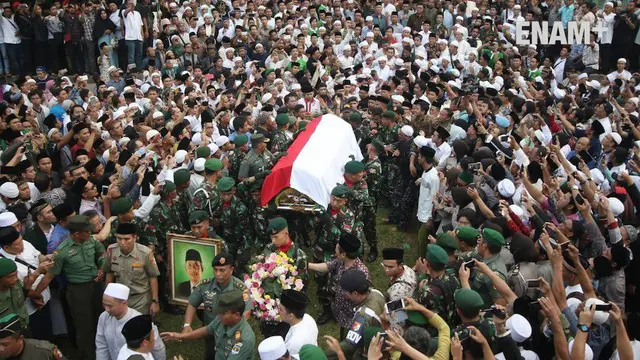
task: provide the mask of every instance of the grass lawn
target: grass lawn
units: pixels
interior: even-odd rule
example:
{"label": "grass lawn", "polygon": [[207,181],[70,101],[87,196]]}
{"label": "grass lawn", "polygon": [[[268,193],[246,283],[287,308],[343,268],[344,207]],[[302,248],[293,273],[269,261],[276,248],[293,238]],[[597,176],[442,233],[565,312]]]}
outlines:
{"label": "grass lawn", "polygon": [[[405,263],[412,267],[418,257],[415,225],[411,227],[408,233],[396,232],[392,226],[383,223],[389,212],[389,209],[379,209],[377,219],[378,242],[379,252],[385,247],[401,247],[405,249]],[[167,358],[172,359],[174,355],[182,355],[185,360],[199,360],[203,358],[204,350],[204,340],[197,341],[173,342],[165,343],[167,350]],[[384,293],[390,284],[381,264],[381,255],[376,262],[367,263],[368,268],[375,287]],[[162,313],[158,317],[160,331],[181,331],[183,324],[183,316],[174,316]],[[326,350],[326,344],[321,336],[330,335],[339,338],[339,326],[332,321],[324,325],[319,326],[319,345]],[[321,308],[315,296],[316,292],[315,282],[311,280],[309,286],[310,305],[306,311],[315,318],[320,314]],[[251,323],[257,338],[256,345],[263,339],[256,320],[251,319]],[[199,320],[195,320],[193,328],[197,328],[196,324]],[[309,248],[304,250],[311,254]]]}

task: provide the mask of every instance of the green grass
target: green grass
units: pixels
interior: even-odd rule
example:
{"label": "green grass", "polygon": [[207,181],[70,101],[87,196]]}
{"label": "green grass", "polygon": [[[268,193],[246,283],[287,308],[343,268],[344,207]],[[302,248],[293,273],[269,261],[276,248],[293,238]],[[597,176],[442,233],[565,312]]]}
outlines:
{"label": "green grass", "polygon": [[[400,247],[405,249],[405,261],[408,266],[412,267],[418,257],[417,251],[418,247],[414,220],[414,224],[407,233],[393,231],[394,227],[384,223],[390,209],[379,209],[377,219],[378,242],[379,252],[386,247]],[[204,350],[204,340],[196,341],[172,342],[165,343],[167,350],[167,358],[172,359],[174,355],[182,355],[185,360],[199,360],[203,358]],[[369,270],[375,288],[384,293],[390,284],[381,265],[382,260],[380,256],[374,263],[366,263]],[[158,317],[160,331],[182,331],[183,316],[174,316],[162,313]],[[320,314],[321,308],[316,297],[316,283],[311,279],[308,289],[310,304],[306,312],[315,318]],[[322,336],[329,335],[339,338],[339,328],[334,320],[324,325],[319,325],[319,345],[326,350],[326,344]],[[256,347],[263,338],[258,326],[258,322],[253,319],[250,321],[256,335]],[[304,250],[311,254],[309,248]]]}

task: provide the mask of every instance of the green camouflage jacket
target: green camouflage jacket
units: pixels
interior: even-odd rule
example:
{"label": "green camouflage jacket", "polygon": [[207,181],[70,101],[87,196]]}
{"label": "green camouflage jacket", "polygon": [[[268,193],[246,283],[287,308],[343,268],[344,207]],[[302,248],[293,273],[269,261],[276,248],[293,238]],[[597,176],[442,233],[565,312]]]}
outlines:
{"label": "green camouflage jacket", "polygon": [[365,171],[366,177],[365,177],[368,187],[368,199],[364,202],[363,206],[376,206],[379,196],[381,185],[380,181],[382,173],[382,166],[380,161],[378,157],[370,160],[365,164]]}
{"label": "green camouflage jacket", "polygon": [[205,180],[198,189],[194,192],[192,201],[190,205],[189,212],[192,212],[196,210],[203,210],[209,213],[210,222],[213,226],[216,223],[214,219],[218,220],[220,218],[221,208],[221,200],[219,192],[216,185],[212,184],[207,180]]}
{"label": "green camouflage jacket", "polygon": [[287,151],[288,147],[290,146],[291,142],[282,129],[277,129],[274,133],[271,142],[271,152],[274,154],[281,152]]}
{"label": "green camouflage jacket", "polygon": [[346,206],[334,212],[330,205],[327,210],[330,216],[330,220],[324,223],[320,221],[317,223],[316,230],[316,241],[317,246],[323,253],[331,258],[335,252],[335,247],[339,239],[342,232],[351,233],[355,232],[355,217],[352,211]]}
{"label": "green camouflage jacket", "polygon": [[252,233],[249,211],[245,205],[234,195],[228,204],[222,204],[222,209],[220,221],[223,231],[223,237],[234,255],[236,254],[233,250],[249,249],[253,246]]}
{"label": "green camouflage jacket", "polygon": [[443,275],[437,278],[428,278],[425,285],[416,289],[416,293],[415,297],[418,302],[424,306],[440,315],[447,323],[452,324],[456,316],[456,312],[455,305],[453,301],[453,295],[456,290],[460,288],[460,283],[454,274],[446,271]]}
{"label": "green camouflage jacket", "polygon": [[167,238],[166,236],[169,232],[181,234],[185,233],[188,230],[182,225],[181,216],[178,211],[176,204],[168,205],[165,202],[161,201],[152,209],[150,216],[149,227],[155,231],[155,235],[159,246],[162,251],[167,248]]}
{"label": "green camouflage jacket", "polygon": [[238,179],[243,180],[264,171],[272,168],[275,162],[274,156],[267,150],[259,154],[251,150],[246,157],[241,163],[238,175]]}
{"label": "green camouflage jacket", "polygon": [[233,150],[228,155],[229,168],[228,169],[228,176],[237,179],[241,163],[247,157],[247,153],[243,152],[238,149]]}

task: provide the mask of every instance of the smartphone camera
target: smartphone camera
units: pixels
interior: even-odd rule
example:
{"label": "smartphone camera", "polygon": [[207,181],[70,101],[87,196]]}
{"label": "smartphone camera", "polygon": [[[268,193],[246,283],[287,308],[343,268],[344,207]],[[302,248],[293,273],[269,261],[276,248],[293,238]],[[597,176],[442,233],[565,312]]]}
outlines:
{"label": "smartphone camera", "polygon": [[536,279],[531,279],[533,280],[527,280],[527,284],[528,288],[536,289],[540,287],[540,280]]}
{"label": "smartphone camera", "polygon": [[596,304],[595,306],[595,310],[597,311],[610,312],[608,311],[612,310],[612,306],[609,302],[609,304]]}
{"label": "smartphone camera", "polygon": [[404,309],[405,305],[404,303],[404,299],[399,299],[386,303],[385,306],[385,310],[387,314],[391,313],[395,311]]}

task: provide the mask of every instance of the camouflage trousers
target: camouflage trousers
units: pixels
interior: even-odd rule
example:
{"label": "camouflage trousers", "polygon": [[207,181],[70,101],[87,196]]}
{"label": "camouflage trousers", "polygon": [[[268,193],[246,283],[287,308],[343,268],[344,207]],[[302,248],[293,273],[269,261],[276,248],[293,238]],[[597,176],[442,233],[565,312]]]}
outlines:
{"label": "camouflage trousers", "polygon": [[399,166],[390,161],[385,161],[382,165],[381,187],[381,191],[380,193],[382,198],[386,199],[389,204],[394,204],[394,189],[395,185],[399,179]]}
{"label": "camouflage trousers", "polygon": [[291,212],[286,215],[286,218],[288,222],[290,234],[293,241],[301,245],[307,246],[311,246],[311,239],[309,235],[313,228],[313,222],[312,217],[308,216],[304,213]]}
{"label": "camouflage trousers", "polygon": [[377,247],[377,240],[376,217],[376,206],[364,206],[363,209],[362,215],[364,227],[364,234],[367,242],[370,248]]}
{"label": "camouflage trousers", "polygon": [[243,275],[248,272],[247,266],[252,256],[252,247],[239,247],[235,244],[231,244],[227,243],[229,251],[229,253],[233,255],[235,259],[235,267],[233,275],[243,280]]}
{"label": "camouflage trousers", "polygon": [[418,186],[416,186],[412,179],[401,179],[399,178],[394,189],[393,202],[393,208],[389,216],[390,222],[397,224],[399,229],[406,230],[412,214],[414,207],[417,202],[418,194]]}
{"label": "camouflage trousers", "polygon": [[[324,307],[329,307],[334,296],[333,289],[330,283],[330,277],[328,273],[314,272],[314,277],[316,282],[317,290],[317,296],[320,304]],[[314,252],[313,258],[315,263],[327,263],[335,258],[335,254],[324,250],[318,246],[316,246]]]}

